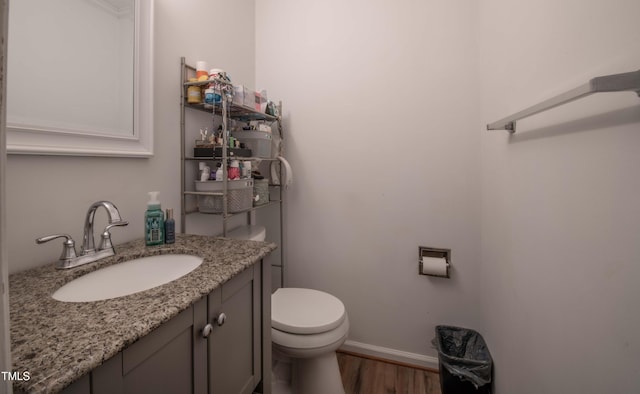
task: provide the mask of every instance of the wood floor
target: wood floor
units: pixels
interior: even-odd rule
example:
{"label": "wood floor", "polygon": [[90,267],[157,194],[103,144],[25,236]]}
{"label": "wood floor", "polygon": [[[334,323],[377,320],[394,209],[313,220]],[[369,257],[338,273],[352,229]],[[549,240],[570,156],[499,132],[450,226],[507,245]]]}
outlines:
{"label": "wood floor", "polygon": [[410,394],[440,394],[439,374],[434,372],[362,357],[347,353],[337,352],[338,361],[342,379],[346,394],[391,394],[395,393]]}

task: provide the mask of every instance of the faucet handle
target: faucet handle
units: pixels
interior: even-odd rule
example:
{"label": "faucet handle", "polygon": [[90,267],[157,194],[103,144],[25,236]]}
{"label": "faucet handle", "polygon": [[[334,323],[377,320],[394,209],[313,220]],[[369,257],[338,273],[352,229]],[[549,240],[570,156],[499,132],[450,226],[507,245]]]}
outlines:
{"label": "faucet handle", "polygon": [[115,222],[107,225],[104,230],[101,236],[101,242],[99,246],[98,250],[113,249],[113,245],[111,241],[110,235],[110,229],[117,226],[126,226],[130,223],[120,220],[122,221]]}
{"label": "faucet handle", "polygon": [[35,239],[37,244],[41,244],[62,237],[67,238],[63,243],[63,250],[59,260],[69,261],[68,260],[76,258],[75,243],[71,236],[67,234],[57,234],[51,235]]}

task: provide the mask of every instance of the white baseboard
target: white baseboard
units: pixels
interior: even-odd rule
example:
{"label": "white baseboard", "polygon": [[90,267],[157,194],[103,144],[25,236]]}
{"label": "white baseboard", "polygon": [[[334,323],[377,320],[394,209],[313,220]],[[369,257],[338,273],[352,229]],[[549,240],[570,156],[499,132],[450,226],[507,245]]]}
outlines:
{"label": "white baseboard", "polygon": [[339,350],[351,352],[389,360],[431,369],[438,370],[438,358],[419,354],[402,351],[398,350],[354,341],[350,340],[346,340]]}

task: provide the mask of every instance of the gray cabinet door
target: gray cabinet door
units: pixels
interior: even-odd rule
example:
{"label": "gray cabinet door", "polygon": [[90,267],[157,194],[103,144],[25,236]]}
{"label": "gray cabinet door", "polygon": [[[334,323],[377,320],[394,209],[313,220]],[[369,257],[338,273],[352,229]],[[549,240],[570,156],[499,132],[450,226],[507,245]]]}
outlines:
{"label": "gray cabinet door", "polygon": [[206,374],[206,340],[203,344],[202,328],[206,323],[207,299],[203,298],[190,307],[111,358],[78,381],[63,390],[64,394],[143,394],[147,393],[160,394],[192,393],[197,394],[205,394],[207,385]]}
{"label": "gray cabinet door", "polygon": [[192,306],[161,326],[126,349],[122,353],[122,392],[126,394],[151,393],[164,393],[169,394],[193,392],[193,347],[192,343],[194,314],[194,310]]}
{"label": "gray cabinet door", "polygon": [[217,289],[209,295],[208,313],[209,321],[214,327],[208,342],[209,363],[208,368],[210,394],[251,394],[261,378],[261,369],[260,272],[260,263],[250,267]]}
{"label": "gray cabinet door", "polygon": [[189,393],[202,394],[206,393],[206,376],[202,374],[204,367],[206,373],[206,354],[198,350],[204,347],[196,345],[202,340],[202,327],[206,322],[206,309],[207,299],[203,298],[189,308],[159,327],[107,361],[102,365],[91,372],[91,394],[131,394],[158,393],[162,394]]}

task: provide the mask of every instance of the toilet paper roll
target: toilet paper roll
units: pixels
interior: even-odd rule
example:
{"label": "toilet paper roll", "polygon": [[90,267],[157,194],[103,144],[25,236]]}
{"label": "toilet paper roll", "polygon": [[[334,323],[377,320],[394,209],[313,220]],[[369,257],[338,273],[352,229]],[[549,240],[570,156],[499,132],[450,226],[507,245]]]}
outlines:
{"label": "toilet paper roll", "polygon": [[444,257],[440,258],[433,257],[423,256],[422,261],[421,273],[425,275],[432,275],[437,276],[448,277],[448,270],[447,272],[448,265],[446,260]]}

